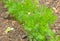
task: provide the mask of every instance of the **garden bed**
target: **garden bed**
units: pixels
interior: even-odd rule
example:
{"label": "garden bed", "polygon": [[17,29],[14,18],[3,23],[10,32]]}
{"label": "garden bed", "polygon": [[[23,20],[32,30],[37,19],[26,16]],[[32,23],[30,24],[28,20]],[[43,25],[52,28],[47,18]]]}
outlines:
{"label": "garden bed", "polygon": [[[4,8],[2,1],[0,1],[0,41],[28,41],[27,36],[25,36],[25,31],[23,30],[23,25],[22,24],[20,24],[17,22],[10,17],[8,17],[7,10]],[[43,4],[49,7],[53,8],[55,14],[59,18],[56,20],[55,24],[51,26],[52,29],[57,35],[60,35],[59,30],[60,30],[60,0],[56,0],[56,1],[55,0],[49,0],[49,1],[47,0],[45,1],[44,0],[41,1],[41,0],[39,2],[40,2],[40,4]],[[4,31],[5,31],[5,30],[8,27],[14,28],[15,29],[6,34]],[[8,17],[8,18],[7,17]]]}

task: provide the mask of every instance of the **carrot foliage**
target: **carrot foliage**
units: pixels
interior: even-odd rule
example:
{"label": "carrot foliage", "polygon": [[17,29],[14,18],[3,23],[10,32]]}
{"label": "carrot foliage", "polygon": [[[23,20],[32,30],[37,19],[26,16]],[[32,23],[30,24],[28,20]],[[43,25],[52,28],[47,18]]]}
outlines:
{"label": "carrot foliage", "polygon": [[18,22],[22,22],[24,25],[24,30],[26,31],[26,35],[27,35],[30,41],[56,41],[55,38],[55,34],[53,32],[53,30],[52,32],[49,26],[50,24],[54,23],[54,22],[56,18],[57,17],[53,14],[53,10],[50,8],[48,8],[48,7],[41,4],[42,5],[38,5],[38,1],[36,0],[31,1],[33,0],[3,0],[4,4],[5,4],[4,7],[7,8],[7,9],[10,14],[11,15],[15,18],[14,19],[18,21]]}

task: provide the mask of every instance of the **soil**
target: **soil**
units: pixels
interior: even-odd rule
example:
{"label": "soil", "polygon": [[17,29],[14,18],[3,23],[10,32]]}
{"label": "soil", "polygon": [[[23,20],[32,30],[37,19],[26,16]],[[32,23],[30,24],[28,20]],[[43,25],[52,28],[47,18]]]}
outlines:
{"label": "soil", "polygon": [[[18,23],[18,22],[14,20],[10,17],[7,16],[9,16],[7,10],[8,9],[5,9],[3,5],[4,5],[2,1],[0,1],[0,41],[28,41],[28,39],[26,35],[24,30],[23,29],[23,25]],[[60,31],[59,33],[60,29],[60,0],[39,0],[39,3],[42,4],[43,4],[53,9],[55,15],[58,17],[55,23],[56,24],[54,24],[50,26],[52,29],[56,34],[56,35],[60,35]],[[15,29],[10,31],[7,33],[5,33],[5,31],[8,27],[13,28]]]}

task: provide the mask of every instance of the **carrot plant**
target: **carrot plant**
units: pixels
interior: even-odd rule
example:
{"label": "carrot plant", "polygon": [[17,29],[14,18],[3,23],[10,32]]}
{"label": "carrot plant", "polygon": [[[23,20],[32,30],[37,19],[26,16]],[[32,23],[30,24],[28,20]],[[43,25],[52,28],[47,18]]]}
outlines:
{"label": "carrot plant", "polygon": [[42,5],[38,5],[38,1],[36,0],[3,0],[4,4],[5,4],[4,7],[8,9],[9,14],[13,16],[15,20],[19,21],[17,22],[22,22],[24,25],[24,29],[26,32],[27,37],[28,35],[29,41],[56,41],[55,38],[55,33],[54,35],[53,30],[52,32],[49,26],[51,24],[55,22],[53,21],[57,18],[56,17],[53,13],[53,11],[50,7],[49,9],[48,7],[41,4]]}

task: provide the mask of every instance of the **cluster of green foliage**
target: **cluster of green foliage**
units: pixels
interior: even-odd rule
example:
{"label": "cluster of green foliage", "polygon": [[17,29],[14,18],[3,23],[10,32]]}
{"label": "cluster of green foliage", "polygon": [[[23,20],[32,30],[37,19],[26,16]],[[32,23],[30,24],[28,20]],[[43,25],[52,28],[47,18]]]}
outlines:
{"label": "cluster of green foliage", "polygon": [[56,18],[56,17],[53,13],[52,9],[47,7],[47,6],[42,5],[38,5],[38,0],[3,0],[4,3],[6,8],[8,9],[8,11],[10,14],[11,15],[15,18],[14,19],[18,21],[18,22],[22,22],[24,25],[24,30],[25,30],[28,37],[30,41],[57,41],[55,39],[55,35],[51,30],[49,27],[50,24],[54,23],[54,21]]}

